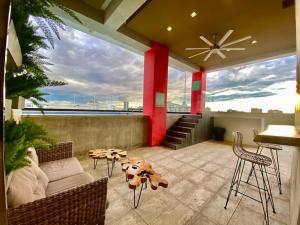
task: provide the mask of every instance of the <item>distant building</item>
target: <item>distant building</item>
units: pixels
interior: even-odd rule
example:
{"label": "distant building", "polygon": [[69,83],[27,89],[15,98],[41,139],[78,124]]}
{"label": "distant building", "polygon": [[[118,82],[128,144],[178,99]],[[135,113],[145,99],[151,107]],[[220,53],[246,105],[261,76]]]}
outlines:
{"label": "distant building", "polygon": [[128,111],[129,107],[129,102],[128,101],[124,101],[123,104],[123,109],[124,111]]}
{"label": "distant building", "polygon": [[239,112],[239,111],[231,109],[228,109],[227,112]]}
{"label": "distant building", "polygon": [[268,113],[283,113],[283,111],[279,110],[268,110]]}
{"label": "distant building", "polygon": [[251,113],[262,113],[262,109],[258,108],[251,108]]}

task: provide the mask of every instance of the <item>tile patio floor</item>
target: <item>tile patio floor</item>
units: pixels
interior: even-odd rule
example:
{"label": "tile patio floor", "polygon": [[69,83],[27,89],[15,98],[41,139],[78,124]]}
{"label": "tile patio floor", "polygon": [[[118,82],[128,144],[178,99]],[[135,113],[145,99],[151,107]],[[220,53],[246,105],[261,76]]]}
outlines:
{"label": "tile patio floor", "polygon": [[[232,151],[231,145],[221,142],[208,141],[174,151],[164,147],[151,147],[140,148],[128,151],[128,156],[141,156],[150,162],[155,170],[163,175],[169,182],[169,187],[166,189],[160,187],[155,191],[148,186],[148,189],[144,191],[141,198],[139,208],[133,209],[133,191],[129,189],[119,163],[116,164],[113,176],[109,181],[108,188],[108,197],[110,204],[106,214],[106,224],[111,225],[179,225],[183,224],[194,225],[250,225],[263,224],[263,217],[261,205],[253,200],[238,195],[237,197],[232,196],[229,202],[227,211],[223,208],[224,206],[229,186],[236,160],[236,158]],[[289,183],[291,159],[291,151],[286,147],[279,154],[283,187],[283,194],[279,195],[274,176],[270,176],[277,214],[273,214],[271,209],[269,209],[271,225],[278,225],[289,224]],[[93,161],[85,156],[78,156],[83,167],[87,171],[96,178],[107,176],[107,169],[105,160],[99,162],[96,170],[93,169]],[[247,194],[258,197],[256,190],[250,187],[246,187],[243,185],[241,190],[246,191]],[[249,169],[250,165],[246,168]]]}

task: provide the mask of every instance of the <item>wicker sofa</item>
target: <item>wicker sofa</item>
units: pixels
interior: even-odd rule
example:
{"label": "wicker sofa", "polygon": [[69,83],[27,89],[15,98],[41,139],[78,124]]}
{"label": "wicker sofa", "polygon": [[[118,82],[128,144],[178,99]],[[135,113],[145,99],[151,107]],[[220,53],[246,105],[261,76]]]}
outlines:
{"label": "wicker sofa", "polygon": [[[72,142],[67,143],[61,143],[53,147],[49,150],[36,150],[36,151],[41,169],[46,168],[46,175],[49,176],[49,183],[46,192],[46,197],[35,201],[20,205],[14,208],[8,208],[8,224],[13,225],[20,225],[59,224],[65,225],[72,224],[104,224],[105,220],[105,212],[107,205],[107,177],[94,181],[93,178],[88,174],[84,173],[82,169],[82,173],[76,164],[76,160],[73,156]],[[73,162],[77,168],[75,168],[75,175],[67,174],[71,171],[65,171],[65,166],[62,166],[62,169],[61,173],[51,174],[51,165],[68,162],[68,160]],[[70,169],[67,164],[66,169]],[[56,179],[55,181],[51,181],[51,179]],[[58,175],[62,177],[54,177]]]}

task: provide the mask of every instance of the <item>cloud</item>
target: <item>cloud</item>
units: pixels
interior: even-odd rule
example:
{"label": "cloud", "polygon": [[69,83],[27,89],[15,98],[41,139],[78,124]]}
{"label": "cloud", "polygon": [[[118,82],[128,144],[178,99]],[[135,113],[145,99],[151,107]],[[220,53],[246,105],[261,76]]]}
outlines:
{"label": "cloud", "polygon": [[[68,85],[61,87],[50,87],[44,89],[50,94],[47,100],[59,100],[72,99],[75,95],[83,99],[88,99],[94,96],[99,100],[108,98],[125,100],[126,99],[142,102],[143,86],[144,62],[143,56],[137,54],[76,30],[68,27],[66,31],[61,31],[61,40],[56,40],[54,49],[40,51],[41,53],[49,57],[54,66],[48,68],[52,71],[47,74],[51,79],[66,81]],[[182,95],[184,88],[184,72],[169,68],[169,93],[168,100],[182,102]]]}
{"label": "cloud", "polygon": [[[97,38],[68,27],[66,31],[61,31],[61,40],[55,40],[55,50],[43,50],[40,52],[49,57],[54,66],[48,67],[52,70],[47,74],[52,79],[66,81],[68,85],[60,87],[48,87],[43,90],[50,94],[46,98],[51,101],[66,101],[71,102],[75,100],[82,103],[94,100],[99,101],[130,101],[142,105],[144,64],[144,60],[143,56],[132,52]],[[280,85],[285,82],[295,80],[295,74],[296,56],[292,56],[259,63],[251,65],[210,73],[207,74],[207,91],[208,101],[226,101],[236,99],[272,96],[286,89]],[[168,84],[168,102],[172,102],[180,104],[184,101],[184,96],[188,104],[190,103],[191,83],[191,74],[180,71],[169,67]]]}
{"label": "cloud", "polygon": [[[270,90],[270,87],[275,84],[279,84],[277,90],[283,90],[279,85],[287,81],[291,81],[295,80],[295,76],[296,56],[290,56],[282,58],[258,63],[246,66],[233,68],[216,72],[208,73],[207,76],[207,91],[209,100],[214,99],[221,101],[233,99],[253,97],[260,97],[271,96],[276,94],[276,90]],[[228,95],[224,98],[219,95],[229,90],[237,92],[236,94]],[[245,92],[243,93],[237,93],[239,92]],[[249,92],[253,92],[250,95]]]}

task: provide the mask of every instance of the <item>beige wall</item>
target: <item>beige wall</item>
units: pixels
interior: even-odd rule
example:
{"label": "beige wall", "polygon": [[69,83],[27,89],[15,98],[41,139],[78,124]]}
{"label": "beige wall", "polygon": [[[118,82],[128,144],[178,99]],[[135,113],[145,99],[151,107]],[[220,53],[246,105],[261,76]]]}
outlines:
{"label": "beige wall", "polygon": [[252,128],[256,128],[260,131],[264,130],[268,125],[273,124],[277,124],[294,125],[294,114],[286,114],[264,113],[254,113],[232,112],[212,112],[210,116],[214,117],[214,127],[224,127],[226,130],[225,136],[225,140],[232,142],[233,140],[232,132],[237,131],[242,132],[243,136],[243,143],[247,145],[254,145],[253,141],[253,137]]}
{"label": "beige wall", "polygon": [[[64,115],[45,115],[33,116],[28,116],[28,117],[43,125],[48,132],[50,136],[59,142],[66,141],[74,141],[74,148],[76,153],[84,152],[90,149],[98,147],[108,148],[111,147],[118,147],[126,149],[130,149],[141,146],[145,146],[147,143],[147,129],[148,129],[146,116],[140,115],[111,115],[89,116],[74,115],[70,116]],[[167,129],[173,125],[182,115],[180,114],[167,114]]]}
{"label": "beige wall", "polygon": [[168,130],[177,120],[183,116],[182,114],[167,114],[167,120],[166,129]]}
{"label": "beige wall", "polygon": [[142,115],[124,115],[82,116],[49,115],[45,116],[30,116],[31,119],[43,125],[51,137],[55,138],[58,142],[65,141],[74,141],[74,148],[76,153],[85,152],[90,149],[101,147],[105,148],[114,147],[129,149],[140,146],[146,145],[147,129],[147,123],[146,118]]}

